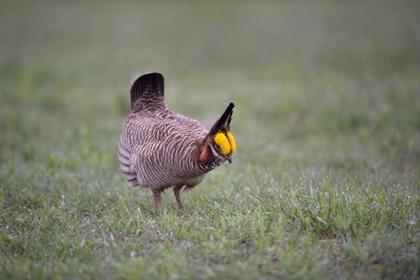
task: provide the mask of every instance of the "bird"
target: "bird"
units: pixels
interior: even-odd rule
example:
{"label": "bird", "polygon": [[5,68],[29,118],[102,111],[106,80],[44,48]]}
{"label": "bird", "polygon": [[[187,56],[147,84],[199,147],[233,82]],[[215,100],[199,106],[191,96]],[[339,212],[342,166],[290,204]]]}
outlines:
{"label": "bird", "polygon": [[172,187],[179,209],[185,210],[180,194],[181,189],[192,189],[203,181],[207,173],[227,162],[232,163],[232,156],[236,149],[236,142],[230,130],[230,124],[232,119],[234,103],[230,103],[222,115],[214,124],[209,131],[198,121],[171,110],[167,106],[164,100],[164,76],[158,72],[151,72],[142,75],[136,79],[131,88],[131,112],[125,121],[118,145],[118,150],[117,154],[121,170],[125,175],[128,182],[135,186],[139,186],[152,190],[155,206],[158,211],[162,209],[161,195],[166,189]]}

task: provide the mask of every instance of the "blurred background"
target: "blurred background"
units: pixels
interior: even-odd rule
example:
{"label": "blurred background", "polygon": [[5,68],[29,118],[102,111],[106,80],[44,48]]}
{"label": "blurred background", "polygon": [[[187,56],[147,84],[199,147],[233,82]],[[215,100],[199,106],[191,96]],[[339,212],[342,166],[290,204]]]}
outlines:
{"label": "blurred background", "polygon": [[[406,279],[419,274],[420,120],[420,1],[269,1],[52,1],[0,1],[0,278],[67,278],[170,279],[319,278]],[[151,192],[131,187],[120,170],[116,153],[123,122],[130,113],[130,88],[134,79],[148,71],[159,71],[165,75],[165,99],[170,109],[201,121],[209,129],[230,102],[236,103],[231,128],[238,146],[232,163],[212,171],[198,187],[181,195],[188,210],[179,215],[175,199],[169,189],[163,197],[164,211],[156,214]]]}
{"label": "blurred background", "polygon": [[130,112],[129,93],[132,81],[141,73],[160,70],[166,77],[166,102],[171,109],[197,119],[209,127],[231,101],[236,104],[232,129],[239,145],[231,170],[265,170],[273,174],[299,166],[303,168],[323,168],[353,171],[367,168],[374,171],[410,172],[420,167],[420,3],[414,1],[140,1],[1,1],[0,6],[0,145],[3,174],[15,169],[29,169],[33,166],[58,167],[64,170],[90,169],[120,177],[115,155],[115,149],[124,120]]}

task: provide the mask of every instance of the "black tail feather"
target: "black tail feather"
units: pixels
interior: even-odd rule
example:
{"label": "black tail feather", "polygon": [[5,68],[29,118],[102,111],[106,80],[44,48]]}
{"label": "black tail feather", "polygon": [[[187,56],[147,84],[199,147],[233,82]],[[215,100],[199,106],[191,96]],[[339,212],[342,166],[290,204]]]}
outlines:
{"label": "black tail feather", "polygon": [[141,76],[133,83],[131,90],[131,107],[133,111],[134,107],[137,100],[147,95],[157,95],[164,96],[164,78],[162,74],[157,72],[151,72],[153,73],[148,73]]}
{"label": "black tail feather", "polygon": [[229,105],[223,114],[218,121],[214,124],[209,133],[209,136],[213,136],[214,135],[218,132],[222,130],[229,131],[230,129],[230,123],[232,119],[233,109],[235,105],[233,104],[235,103],[230,103]]}

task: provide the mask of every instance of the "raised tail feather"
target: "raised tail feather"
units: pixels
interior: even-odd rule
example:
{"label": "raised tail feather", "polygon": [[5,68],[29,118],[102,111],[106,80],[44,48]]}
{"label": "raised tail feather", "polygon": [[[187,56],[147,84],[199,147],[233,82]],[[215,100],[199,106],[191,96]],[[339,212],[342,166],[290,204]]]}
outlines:
{"label": "raised tail feather", "polygon": [[214,124],[209,133],[209,136],[213,136],[214,135],[218,132],[222,130],[229,131],[230,129],[230,123],[232,119],[233,109],[235,105],[232,103],[231,102],[223,114],[218,121]]}
{"label": "raised tail feather", "polygon": [[149,98],[155,96],[160,96],[163,101],[164,93],[164,78],[162,74],[157,72],[151,72],[153,73],[148,73],[141,76],[133,83],[131,90],[131,109],[134,110],[136,103],[139,99],[145,98]]}

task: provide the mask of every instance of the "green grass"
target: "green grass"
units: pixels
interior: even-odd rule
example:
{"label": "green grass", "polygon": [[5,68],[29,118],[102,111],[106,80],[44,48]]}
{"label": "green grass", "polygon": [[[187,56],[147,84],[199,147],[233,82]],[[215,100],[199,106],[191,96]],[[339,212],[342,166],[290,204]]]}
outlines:
{"label": "green grass", "polygon": [[[153,3],[87,1],[19,3],[2,1],[0,9],[0,279],[211,279],[418,279],[420,275],[420,31],[419,5],[416,1],[274,2],[185,2]],[[194,190],[182,194],[187,210],[180,214],[170,189],[163,197],[163,211],[156,214],[151,191],[128,185],[120,171],[116,156],[116,146],[124,120],[129,113],[129,90],[133,79],[139,74],[154,70],[162,71],[166,78],[166,100],[171,109],[201,120],[208,128],[231,100],[236,104],[232,126],[238,148],[232,164],[215,170]]]}

